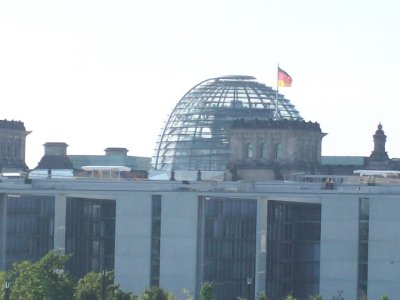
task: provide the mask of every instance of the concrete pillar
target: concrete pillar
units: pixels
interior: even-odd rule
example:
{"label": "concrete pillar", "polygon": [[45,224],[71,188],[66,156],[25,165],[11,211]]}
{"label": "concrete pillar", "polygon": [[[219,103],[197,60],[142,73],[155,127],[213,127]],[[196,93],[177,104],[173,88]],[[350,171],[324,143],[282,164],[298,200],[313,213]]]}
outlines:
{"label": "concrete pillar", "polygon": [[63,252],[61,253],[65,253],[65,245],[66,223],[66,198],[67,198],[65,194],[58,194],[55,198],[55,204],[54,227],[54,249]]}

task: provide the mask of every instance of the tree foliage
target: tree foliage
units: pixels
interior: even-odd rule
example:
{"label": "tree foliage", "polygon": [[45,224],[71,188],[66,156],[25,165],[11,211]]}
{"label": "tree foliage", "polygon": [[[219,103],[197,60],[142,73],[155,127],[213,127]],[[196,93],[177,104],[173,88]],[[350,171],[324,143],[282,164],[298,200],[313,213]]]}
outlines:
{"label": "tree foliage", "polygon": [[93,272],[88,273],[82,278],[78,282],[75,291],[74,299],[79,300],[94,300],[101,299],[102,293],[103,291],[107,300],[133,300],[138,298],[131,293],[126,293],[120,289],[119,285],[114,284],[114,272],[112,271],[103,273]]}
{"label": "tree foliage", "polygon": [[4,300],[5,288],[5,281],[11,283],[11,300],[63,300],[67,299],[86,300],[96,300],[101,299],[102,288],[103,289],[107,300],[138,300],[132,293],[127,293],[121,290],[118,285],[114,284],[114,272],[107,272],[104,278],[102,273],[90,272],[76,283],[68,272],[64,272],[64,267],[70,257],[54,251],[51,251],[37,262],[23,261],[13,264],[12,270],[8,272],[0,272],[0,298]]}
{"label": "tree foliage", "polygon": [[38,261],[33,263],[28,261],[19,262],[14,264],[12,270],[9,275],[12,281],[11,300],[15,299],[48,300],[46,299],[57,300],[72,299],[73,295],[74,282],[68,273],[63,272],[64,267],[69,258],[68,256],[51,251]]}
{"label": "tree foliage", "polygon": [[[104,290],[106,300],[178,300],[174,294],[166,292],[161,287],[156,287],[145,289],[140,297],[136,296],[129,292],[125,292],[121,290],[119,285],[114,284],[114,271],[103,273],[91,272],[87,274],[76,283],[72,278],[68,272],[64,272],[64,268],[70,256],[63,255],[52,250],[37,262],[24,261],[13,264],[12,270],[8,272],[0,272],[0,299],[5,299],[5,283],[8,282],[11,286],[11,300],[63,300],[67,299],[84,300],[100,300]],[[205,282],[202,286],[200,292],[200,300],[216,300],[214,292],[213,284],[209,282]],[[339,290],[336,295],[329,299],[333,300],[344,300],[343,290]],[[193,296],[188,291],[184,290],[185,300],[193,300]],[[318,295],[308,296],[308,300],[323,300],[322,296]],[[258,294],[258,300],[269,300],[263,291]],[[297,300],[290,294],[286,296],[285,300]],[[381,300],[389,300],[389,296],[383,295]]]}
{"label": "tree foliage", "polygon": [[3,271],[0,271],[0,297],[1,299],[5,299],[5,284],[7,280],[7,273]]}
{"label": "tree foliage", "polygon": [[200,293],[200,300],[216,300],[216,298],[214,292],[213,284],[209,282],[204,282],[201,288]]}
{"label": "tree foliage", "polygon": [[168,298],[168,294],[163,291],[164,290],[158,287],[151,287],[153,288],[148,288],[144,290],[142,294],[140,299],[143,300],[169,300]]}
{"label": "tree foliage", "polygon": [[75,299],[80,300],[91,300],[100,299],[101,295],[102,283],[102,273],[90,272],[78,281],[75,292]]}
{"label": "tree foliage", "polygon": [[311,295],[313,296],[309,296],[309,300],[323,300],[323,297],[320,295]]}
{"label": "tree foliage", "polygon": [[183,289],[183,293],[185,298],[185,300],[194,300],[194,298],[192,294],[186,289]]}
{"label": "tree foliage", "polygon": [[268,300],[267,296],[266,296],[265,292],[262,291],[258,293],[258,300]]}
{"label": "tree foliage", "polygon": [[290,293],[286,296],[285,300],[296,300],[296,297],[295,299],[291,293]]}

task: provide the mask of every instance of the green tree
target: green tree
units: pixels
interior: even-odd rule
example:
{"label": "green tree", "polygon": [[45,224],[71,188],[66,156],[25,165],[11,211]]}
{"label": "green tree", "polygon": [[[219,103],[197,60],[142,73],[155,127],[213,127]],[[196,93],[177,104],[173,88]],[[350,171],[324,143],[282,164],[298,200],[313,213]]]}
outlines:
{"label": "green tree", "polygon": [[178,300],[178,298],[172,293],[168,292],[167,295],[167,299],[170,300]]}
{"label": "green tree", "polygon": [[194,298],[193,296],[187,289],[183,289],[183,293],[185,297],[185,300],[194,300]]}
{"label": "green tree", "polygon": [[209,282],[204,282],[201,288],[200,293],[200,300],[216,300],[215,294],[214,293],[213,284]]}
{"label": "green tree", "polygon": [[10,277],[14,279],[13,281],[11,293],[11,299],[50,300],[57,300],[72,299],[74,283],[71,277],[68,273],[63,272],[64,267],[70,256],[63,255],[54,251],[51,251],[38,261],[34,263],[26,261],[15,263],[11,272]]}
{"label": "green tree", "polygon": [[387,295],[383,295],[381,299],[382,300],[389,300],[389,297]]}
{"label": "green tree", "polygon": [[5,299],[5,284],[7,280],[7,273],[3,271],[4,272],[0,272],[0,299]]}
{"label": "green tree", "polygon": [[258,293],[258,300],[268,300],[267,296],[266,296],[265,292],[262,291]]}
{"label": "green tree", "polygon": [[[99,300],[103,289],[107,300],[138,300],[138,298],[131,293],[127,293],[121,290],[119,285],[114,284],[114,272],[111,271],[104,274],[93,272],[88,273],[85,277],[81,278],[76,285],[69,273],[64,272],[64,268],[70,256],[60,254],[55,251],[51,251],[37,262],[24,261],[13,264],[12,270],[8,273],[0,272],[0,298],[4,300],[5,286],[6,280],[11,283],[11,300],[63,300],[67,299],[88,300]],[[168,300],[174,300],[171,296]]]}
{"label": "green tree", "polygon": [[320,295],[311,295],[313,296],[309,296],[309,300],[323,300],[323,297]]}
{"label": "green tree", "polygon": [[79,279],[79,280],[76,287],[74,298],[78,300],[95,300],[100,299],[102,286],[102,275],[101,273],[93,272],[88,272],[83,278]]}
{"label": "green tree", "polygon": [[170,295],[167,294],[169,293],[164,292],[163,289],[162,289],[158,287],[151,287],[153,288],[148,288],[144,290],[142,294],[140,299],[143,300],[169,300]]}
{"label": "green tree", "polygon": [[296,297],[295,299],[291,293],[290,293],[286,296],[285,300],[296,300]]}
{"label": "green tree", "polygon": [[114,284],[114,271],[109,271],[104,274],[96,272],[90,272],[80,279],[79,280],[76,286],[74,297],[77,300],[96,300],[101,299],[102,289],[106,294],[106,300],[132,300],[138,298],[131,293],[127,293],[121,290],[119,286]]}

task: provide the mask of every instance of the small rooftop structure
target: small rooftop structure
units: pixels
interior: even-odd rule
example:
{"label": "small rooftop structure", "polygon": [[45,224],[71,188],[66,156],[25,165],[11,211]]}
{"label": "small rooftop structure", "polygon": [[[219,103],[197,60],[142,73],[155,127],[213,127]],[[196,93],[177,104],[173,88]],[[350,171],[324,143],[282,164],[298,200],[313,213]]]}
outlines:
{"label": "small rooftop structure", "polygon": [[82,166],[82,170],[86,171],[90,173],[92,178],[101,178],[99,179],[106,178],[118,178],[118,180],[121,176],[121,172],[130,172],[131,168],[124,166]]}
{"label": "small rooftop structure", "polygon": [[67,149],[68,145],[63,142],[48,142],[44,144],[45,152],[44,150],[44,155],[39,162],[37,167],[35,169],[39,170],[41,169],[45,170],[52,169],[73,169],[73,165],[68,156],[67,155]]}
{"label": "small rooftop structure", "polygon": [[392,170],[356,170],[355,169],[354,174],[358,174],[361,176],[375,176],[387,178],[388,177],[392,177],[399,178],[400,174],[400,171]]}
{"label": "small rooftop structure", "polygon": [[131,156],[127,155],[129,149],[117,147],[109,147],[104,150],[106,155],[68,155],[69,159],[73,162],[74,169],[79,170],[84,166],[125,166],[129,167],[133,170],[139,170],[147,172],[150,168],[150,158],[148,157]]}

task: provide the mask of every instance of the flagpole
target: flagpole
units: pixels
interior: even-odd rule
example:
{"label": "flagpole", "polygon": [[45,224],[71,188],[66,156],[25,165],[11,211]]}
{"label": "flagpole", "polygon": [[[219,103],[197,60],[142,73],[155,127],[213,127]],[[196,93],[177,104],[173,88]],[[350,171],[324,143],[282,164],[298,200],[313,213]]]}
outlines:
{"label": "flagpole", "polygon": [[279,63],[278,61],[277,70],[277,86],[276,91],[275,108],[275,112],[276,120],[278,120],[279,119],[278,114],[278,106],[279,90],[279,80],[278,76],[279,70]]}

